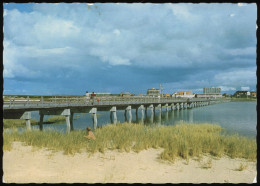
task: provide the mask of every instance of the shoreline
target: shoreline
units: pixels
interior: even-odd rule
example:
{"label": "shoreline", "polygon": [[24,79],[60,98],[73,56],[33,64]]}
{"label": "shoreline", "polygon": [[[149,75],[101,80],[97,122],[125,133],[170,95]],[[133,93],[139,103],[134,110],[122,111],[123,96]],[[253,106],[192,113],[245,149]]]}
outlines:
{"label": "shoreline", "polygon": [[[20,142],[12,142],[12,151],[4,151],[3,156],[3,178],[5,182],[10,183],[252,183],[256,175],[256,162],[250,162],[244,159],[232,159],[225,156],[218,159],[210,156],[205,156],[200,160],[193,158],[188,161],[180,159],[172,163],[156,159],[161,152],[164,149],[151,149],[143,150],[138,153],[132,151],[128,152],[118,152],[117,150],[107,151],[103,154],[98,152],[91,155],[85,152],[77,153],[74,155],[64,155],[62,151],[54,152],[45,148],[40,148],[29,146],[25,146]],[[239,171],[242,164],[244,169]]]}

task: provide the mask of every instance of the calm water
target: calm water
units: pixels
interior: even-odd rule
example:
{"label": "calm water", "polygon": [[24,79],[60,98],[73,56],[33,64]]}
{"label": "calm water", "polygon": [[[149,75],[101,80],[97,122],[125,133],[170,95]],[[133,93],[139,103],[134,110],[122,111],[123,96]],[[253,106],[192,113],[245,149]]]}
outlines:
{"label": "calm water", "polygon": [[[183,121],[196,124],[197,123],[209,123],[218,124],[224,128],[229,133],[237,133],[244,136],[251,137],[255,137],[257,132],[256,130],[257,118],[256,106],[256,102],[229,102],[227,103],[221,103],[202,107],[198,107],[190,109],[178,110],[171,111],[170,109],[167,113],[165,108],[162,108],[161,115],[159,109],[156,109],[154,116],[148,108],[147,115],[144,119],[144,125],[175,125],[178,121]],[[74,130],[83,130],[87,127],[93,128],[93,124],[91,114],[81,113],[75,113],[74,116],[74,123],[73,121]],[[110,112],[98,112],[98,126],[102,126],[110,123]],[[47,128],[51,128],[65,132],[66,130],[66,122],[59,124],[43,124],[43,130],[46,130]],[[140,122],[141,118],[141,111],[138,112],[138,119],[136,116],[136,112],[133,108],[132,113],[132,122],[135,123]],[[122,123],[125,122],[124,111],[117,110],[117,120]],[[39,116],[38,112],[32,112],[32,119],[39,120]],[[44,116],[44,120],[46,120],[50,116]],[[38,126],[33,126],[33,128],[38,128]]]}

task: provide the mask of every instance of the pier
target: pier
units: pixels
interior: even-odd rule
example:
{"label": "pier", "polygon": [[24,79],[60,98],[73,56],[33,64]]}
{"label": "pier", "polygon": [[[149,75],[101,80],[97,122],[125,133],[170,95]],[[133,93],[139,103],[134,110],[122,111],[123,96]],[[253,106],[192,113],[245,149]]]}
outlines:
{"label": "pier", "polygon": [[139,109],[141,112],[141,122],[143,122],[146,113],[147,116],[147,109],[154,114],[156,108],[161,112],[163,108],[167,111],[170,110],[191,109],[195,107],[205,106],[229,100],[217,99],[194,98],[190,99],[184,98],[168,98],[146,97],[137,96],[125,97],[102,97],[91,99],[87,101],[85,96],[40,96],[22,95],[16,96],[4,95],[3,116],[4,119],[22,119],[26,120],[26,124],[27,130],[31,130],[31,125],[30,121],[31,117],[31,111],[39,111],[40,116],[39,127],[41,131],[43,128],[43,120],[45,115],[61,115],[66,116],[67,132],[73,131],[73,117],[75,113],[90,113],[92,116],[94,130],[98,127],[97,111],[106,111],[110,112],[110,122],[116,124],[117,122],[117,110],[125,110],[124,115],[126,120],[131,123],[132,119],[132,110],[135,110],[137,118]]}

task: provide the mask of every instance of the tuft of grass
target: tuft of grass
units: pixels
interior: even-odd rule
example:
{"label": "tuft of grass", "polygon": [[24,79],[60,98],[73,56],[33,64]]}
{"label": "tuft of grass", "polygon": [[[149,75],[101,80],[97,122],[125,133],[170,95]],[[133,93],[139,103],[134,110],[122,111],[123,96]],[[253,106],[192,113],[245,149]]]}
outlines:
{"label": "tuft of grass", "polygon": [[247,169],[248,165],[249,164],[246,164],[240,163],[239,167],[236,169],[234,170],[238,171],[242,171]]}
{"label": "tuft of grass", "polygon": [[10,143],[13,141],[22,141],[29,145],[41,147],[46,147],[53,150],[62,150],[66,154],[74,154],[83,150],[92,153],[99,152],[104,153],[108,150],[131,151],[139,152],[142,150],[152,148],[161,148],[165,150],[159,155],[160,159],[174,162],[178,158],[184,159],[188,162],[189,158],[196,157],[200,159],[203,154],[209,154],[215,157],[219,157],[226,155],[232,158],[244,158],[252,161],[256,161],[256,140],[250,139],[236,135],[229,136],[221,134],[222,128],[218,125],[203,123],[205,124],[197,124],[181,123],[171,126],[147,126],[142,124],[124,123],[118,123],[115,125],[111,123],[96,129],[94,132],[97,140],[87,140],[84,136],[86,135],[84,130],[74,131],[64,134],[53,130],[35,131],[19,133],[14,131],[12,132],[3,132],[4,142],[4,149],[10,148]]}
{"label": "tuft of grass", "polygon": [[208,169],[212,167],[212,159],[209,158],[207,161],[203,162],[201,162],[201,168],[206,169]]}

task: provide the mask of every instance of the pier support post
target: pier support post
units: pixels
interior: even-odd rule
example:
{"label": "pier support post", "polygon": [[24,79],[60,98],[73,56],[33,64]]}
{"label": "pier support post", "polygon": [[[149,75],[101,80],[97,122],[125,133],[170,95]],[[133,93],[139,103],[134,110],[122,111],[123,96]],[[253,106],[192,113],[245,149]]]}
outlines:
{"label": "pier support post", "polygon": [[148,107],[151,109],[151,113],[154,113],[154,106],[152,104]]}
{"label": "pier support post", "polygon": [[166,108],[166,112],[168,112],[168,104],[165,104]]}
{"label": "pier support post", "polygon": [[74,114],[75,113],[71,112],[70,119],[70,123],[71,131],[73,131],[74,130],[73,121]]}
{"label": "pier support post", "polygon": [[97,108],[92,108],[89,113],[92,113],[93,125],[94,131],[97,127],[97,117],[96,112],[97,114]]}
{"label": "pier support post", "polygon": [[180,108],[180,104],[178,103],[175,105],[177,106],[177,110],[181,109]]}
{"label": "pier support post", "polygon": [[131,123],[132,119],[132,117],[131,106],[128,106],[126,109],[126,110],[128,113],[129,117],[128,122]]}
{"label": "pier support post", "polygon": [[127,111],[126,109],[124,113],[125,121],[126,123],[127,121]]}
{"label": "pier support post", "polygon": [[175,106],[173,102],[171,105],[171,111],[175,110]]}
{"label": "pier support post", "polygon": [[138,123],[138,108],[136,108],[136,120]]}
{"label": "pier support post", "polygon": [[40,115],[39,128],[41,132],[43,129],[43,124],[44,114],[40,112]]}
{"label": "pier support post", "polygon": [[66,117],[66,121],[67,127],[66,131],[68,134],[71,130],[70,117],[70,109],[66,109],[60,114],[63,115]]}
{"label": "pier support post", "polygon": [[159,109],[160,114],[162,112],[162,108],[161,104],[158,105]]}
{"label": "pier support post", "polygon": [[28,131],[31,131],[31,121],[30,123],[31,116],[31,112],[26,112],[22,115],[21,119],[25,119],[26,123],[26,127]]}
{"label": "pier support post", "polygon": [[144,109],[145,109],[143,105],[142,104],[139,108],[141,111],[141,123],[144,123]]}
{"label": "pier support post", "polygon": [[[112,123],[116,124],[117,122],[116,108],[115,106],[111,108],[110,111],[110,115],[111,123]],[[112,118],[113,115],[113,120]]]}
{"label": "pier support post", "polygon": [[148,107],[151,109],[151,123],[153,123],[154,117],[154,106],[152,104]]}

